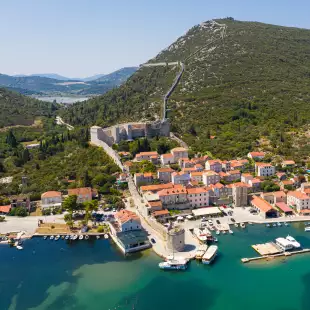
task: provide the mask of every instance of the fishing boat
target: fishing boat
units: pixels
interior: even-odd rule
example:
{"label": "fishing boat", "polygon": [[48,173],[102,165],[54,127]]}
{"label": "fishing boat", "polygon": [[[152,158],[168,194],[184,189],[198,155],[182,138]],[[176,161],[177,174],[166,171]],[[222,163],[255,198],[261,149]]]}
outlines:
{"label": "fishing boat", "polygon": [[159,263],[159,268],[165,270],[185,270],[187,269],[187,265],[188,261],[187,260],[182,258],[178,259],[174,259],[169,259],[163,262]]}
{"label": "fishing boat", "polygon": [[55,237],[55,241],[59,240],[60,239],[60,235],[58,235]]}
{"label": "fishing boat", "polygon": [[286,237],[286,241],[287,240],[292,244],[294,248],[299,248],[301,247],[300,243],[296,241],[296,239],[289,235]]}
{"label": "fishing boat", "polygon": [[277,226],[281,227],[283,225],[279,222],[278,221]]}
{"label": "fishing boat", "polygon": [[79,235],[79,240],[83,240],[84,236],[83,238],[83,235]]}
{"label": "fishing boat", "polygon": [[89,239],[89,235],[86,235],[85,238],[85,240],[88,240]]}
{"label": "fishing boat", "polygon": [[245,223],[241,223],[240,226],[241,228],[245,228],[245,226],[246,228]]}
{"label": "fishing boat", "polygon": [[98,235],[97,234],[96,239],[100,239],[100,236]]}
{"label": "fishing boat", "polygon": [[107,235],[106,233],[104,236],[105,239],[108,239],[109,237],[108,233]]}
{"label": "fishing boat", "polygon": [[216,231],[216,235],[219,235],[220,233],[220,231]]}
{"label": "fishing boat", "polygon": [[215,258],[217,254],[218,250],[218,246],[214,245],[210,246],[204,255],[202,259],[202,263],[205,264],[211,264]]}
{"label": "fishing boat", "polygon": [[43,239],[46,240],[47,238],[47,236],[44,236]]}
{"label": "fishing boat", "polygon": [[52,234],[50,237],[50,240],[53,240],[54,238],[54,236]]}
{"label": "fishing boat", "polygon": [[234,225],[237,229],[239,227],[237,223],[234,224]]}
{"label": "fishing boat", "polygon": [[232,234],[233,234],[233,232],[230,228],[229,233]]}

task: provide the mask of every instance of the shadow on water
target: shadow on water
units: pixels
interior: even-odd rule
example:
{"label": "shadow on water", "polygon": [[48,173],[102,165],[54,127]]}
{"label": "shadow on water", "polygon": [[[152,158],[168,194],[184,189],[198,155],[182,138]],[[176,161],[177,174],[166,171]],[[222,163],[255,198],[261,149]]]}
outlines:
{"label": "shadow on water", "polygon": [[[24,242],[24,251],[18,251],[14,248],[10,248],[6,245],[0,245],[0,309],[9,309],[13,298],[17,296],[14,309],[18,310],[22,310],[38,306],[48,297],[48,289],[52,286],[57,286],[65,282],[70,283],[68,290],[72,290],[80,278],[77,276],[73,276],[73,272],[84,265],[101,264],[108,262],[113,262],[124,261],[124,257],[115,246],[111,246],[109,240],[87,241],[79,241],[68,243],[63,240],[56,241],[46,240],[45,241],[41,238],[34,238]],[[72,296],[70,299],[70,308],[74,303],[73,293],[68,291],[68,296]],[[129,260],[139,259],[139,255],[133,255],[128,258]],[[61,307],[57,307],[53,309],[57,309],[66,308]],[[60,302],[64,303],[64,301],[60,297]],[[57,304],[56,300],[53,305]]]}
{"label": "shadow on water", "polygon": [[[180,279],[174,272],[173,277],[169,277],[169,271],[167,276],[160,276],[155,278],[146,286],[135,294],[133,295],[129,295],[120,301],[115,307],[115,309],[156,310],[188,309],[195,310],[207,310],[213,307],[219,294],[218,290],[205,284],[202,280],[197,278],[189,280]],[[182,276],[182,273],[178,274]]]}

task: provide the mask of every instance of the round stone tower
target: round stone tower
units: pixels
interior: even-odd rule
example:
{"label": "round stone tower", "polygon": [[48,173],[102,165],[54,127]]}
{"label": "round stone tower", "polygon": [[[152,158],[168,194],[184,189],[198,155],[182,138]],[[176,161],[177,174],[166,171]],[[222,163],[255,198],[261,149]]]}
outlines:
{"label": "round stone tower", "polygon": [[167,244],[167,246],[168,250],[175,251],[183,251],[185,244],[185,230],[182,228],[178,227],[174,227],[168,231]]}

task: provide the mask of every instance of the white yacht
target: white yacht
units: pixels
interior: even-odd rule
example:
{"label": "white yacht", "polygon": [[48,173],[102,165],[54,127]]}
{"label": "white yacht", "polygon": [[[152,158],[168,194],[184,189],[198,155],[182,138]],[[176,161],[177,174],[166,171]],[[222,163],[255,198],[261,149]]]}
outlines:
{"label": "white yacht", "polygon": [[173,258],[175,259],[169,259],[166,261],[159,263],[159,268],[165,270],[186,270],[187,268],[187,262],[189,262],[185,259],[177,259]]}
{"label": "white yacht", "polygon": [[310,227],[305,227],[305,232],[309,232],[310,231]]}
{"label": "white yacht", "polygon": [[206,242],[207,240],[207,234],[202,230],[198,228],[194,228],[194,230],[193,230],[195,235],[198,239],[199,241]]}
{"label": "white yacht", "polygon": [[232,234],[233,234],[233,232],[230,228],[229,233]]}
{"label": "white yacht", "polygon": [[207,250],[205,254],[203,255],[202,259],[202,263],[205,264],[211,264],[212,262],[215,258],[217,254],[218,248],[219,247],[215,245],[211,245]]}
{"label": "white yacht", "polygon": [[292,244],[294,248],[299,248],[301,247],[300,243],[296,241],[296,239],[289,235],[286,237],[286,241],[287,240]]}

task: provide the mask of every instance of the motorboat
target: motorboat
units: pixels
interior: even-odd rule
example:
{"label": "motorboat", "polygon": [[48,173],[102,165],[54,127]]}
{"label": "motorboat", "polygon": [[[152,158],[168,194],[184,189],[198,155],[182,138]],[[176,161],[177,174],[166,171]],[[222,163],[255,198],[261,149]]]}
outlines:
{"label": "motorboat", "polygon": [[50,240],[53,240],[54,238],[54,236],[52,234],[50,237]]}
{"label": "motorboat", "polygon": [[286,237],[286,241],[287,239],[294,247],[295,248],[299,248],[301,247],[300,243],[296,241],[296,239],[289,235]]}
{"label": "motorboat", "polygon": [[220,235],[220,231],[216,231],[216,235]]}
{"label": "motorboat", "polygon": [[59,240],[60,239],[60,235],[58,235],[55,237],[55,241]]}
{"label": "motorboat", "polygon": [[67,235],[65,236],[65,240],[68,240],[70,237],[71,236]]}
{"label": "motorboat", "polygon": [[85,238],[85,240],[88,240],[89,239],[89,235],[86,235]]}
{"label": "motorboat", "polygon": [[226,234],[226,231],[224,230],[223,229],[222,234]]}
{"label": "motorboat", "polygon": [[283,225],[279,222],[278,221],[277,226],[281,227]]}
{"label": "motorboat", "polygon": [[43,239],[46,240],[47,238],[47,236],[44,236]]}
{"label": "motorboat", "polygon": [[61,239],[64,240],[65,238],[64,234],[63,236],[62,234]]}
{"label": "motorboat", "polygon": [[78,238],[78,235],[73,235],[72,239],[75,240]]}
{"label": "motorboat", "polygon": [[109,237],[108,233],[107,235],[106,233],[104,236],[105,239],[108,239]]}
{"label": "motorboat", "polygon": [[216,244],[218,241],[219,240],[215,237],[213,237],[213,240]]}
{"label": "motorboat", "polygon": [[237,229],[239,226],[236,222],[234,225]]}
{"label": "motorboat", "polygon": [[18,245],[15,247],[19,250],[23,250],[23,247],[19,245]]}
{"label": "motorboat", "polygon": [[270,227],[270,223],[269,225],[267,222],[266,227]]}
{"label": "motorboat", "polygon": [[173,258],[175,259],[169,259],[163,262],[159,263],[159,268],[165,270],[185,270],[187,269],[187,265],[188,261],[187,260],[182,258],[181,259],[177,259]]}
{"label": "motorboat", "polygon": [[230,228],[229,233],[232,234],[233,234],[233,232]]}
{"label": "motorboat", "polygon": [[246,228],[245,223],[241,223],[240,226],[241,228],[245,228],[245,226]]}
{"label": "motorboat", "polygon": [[202,263],[205,264],[211,264],[217,255],[218,250],[218,246],[214,245],[211,245],[207,250],[203,257],[202,258]]}
{"label": "motorboat", "polygon": [[278,225],[275,223],[271,226],[276,227]]}
{"label": "motorboat", "polygon": [[83,235],[79,235],[79,240],[83,240],[84,236],[83,238]]}
{"label": "motorboat", "polygon": [[194,228],[193,233],[194,231],[195,236],[197,237],[199,241],[204,242],[208,241],[207,240],[207,235],[203,230],[198,228]]}
{"label": "motorboat", "polygon": [[248,222],[249,225],[253,225],[253,223],[252,222]]}
{"label": "motorboat", "polygon": [[309,232],[310,231],[310,227],[305,227],[305,232]]}
{"label": "motorboat", "polygon": [[204,244],[202,245],[200,245],[196,253],[195,257],[197,260],[201,260],[206,251],[208,247],[208,245]]}
{"label": "motorboat", "polygon": [[290,225],[286,222],[284,222],[285,227],[286,226],[288,226]]}
{"label": "motorboat", "polygon": [[96,237],[97,240],[101,238],[100,237],[98,234]]}

